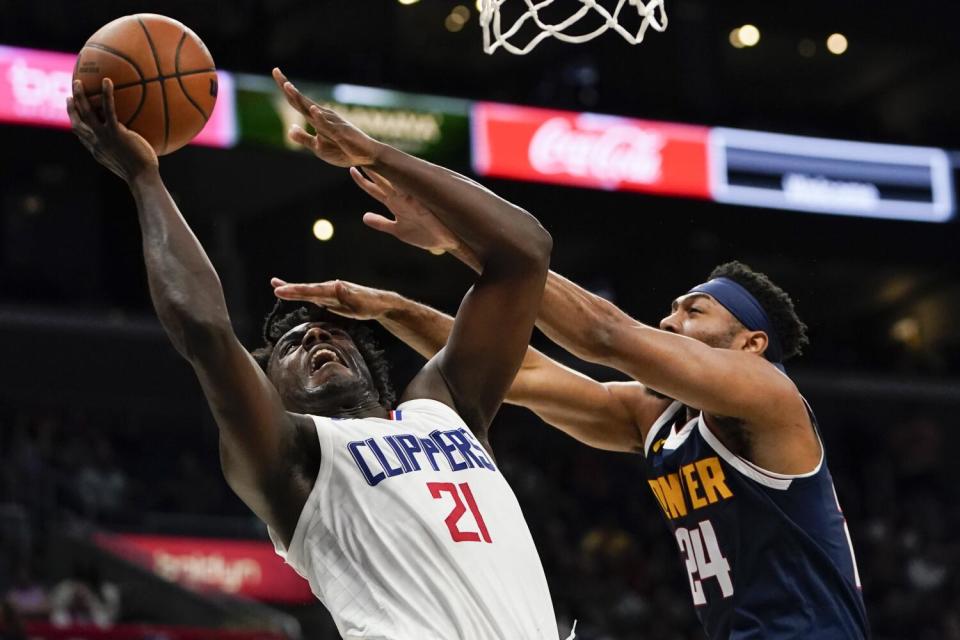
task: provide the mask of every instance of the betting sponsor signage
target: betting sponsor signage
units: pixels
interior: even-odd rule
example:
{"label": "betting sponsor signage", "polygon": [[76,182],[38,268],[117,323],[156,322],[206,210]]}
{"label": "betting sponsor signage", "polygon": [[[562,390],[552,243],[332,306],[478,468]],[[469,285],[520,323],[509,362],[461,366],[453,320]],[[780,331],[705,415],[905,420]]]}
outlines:
{"label": "betting sponsor signage", "polygon": [[289,603],[310,602],[313,598],[309,585],[276,555],[272,543],[259,541],[121,534],[99,534],[96,538],[98,544],[127,559],[143,565],[165,579],[199,589],[210,588],[263,601]]}
{"label": "betting sponsor signage", "polygon": [[[70,124],[66,108],[66,98],[71,95],[71,81],[76,55],[64,53],[0,46],[0,122],[68,128]],[[213,112],[205,127],[194,139],[191,144],[219,147],[230,147],[235,144],[237,136],[233,84],[233,79],[228,72],[218,71],[218,98]]]}
{"label": "betting sponsor signage", "polygon": [[705,198],[710,198],[708,174],[708,128],[587,113],[557,111],[495,103],[476,103],[472,109],[472,141],[474,169],[479,175],[572,185],[610,190],[625,190]]}
{"label": "betting sponsor signage", "polygon": [[954,190],[949,158],[942,149],[844,141],[720,128],[711,131],[711,185],[714,200],[726,203],[832,214],[943,223],[954,215]]}

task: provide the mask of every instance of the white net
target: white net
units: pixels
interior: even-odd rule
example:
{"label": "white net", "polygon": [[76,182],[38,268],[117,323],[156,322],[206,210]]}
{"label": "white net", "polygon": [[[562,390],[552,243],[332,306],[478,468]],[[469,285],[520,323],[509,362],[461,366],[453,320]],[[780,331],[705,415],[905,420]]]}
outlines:
{"label": "white net", "polygon": [[[546,38],[553,37],[565,42],[580,43],[590,40],[611,29],[617,32],[631,44],[641,43],[649,26],[660,33],[667,28],[667,17],[664,6],[664,0],[616,0],[616,7],[611,11],[595,0],[562,0],[579,4],[577,11],[559,22],[550,23],[543,19],[541,14],[557,0],[523,0],[527,10],[504,32],[502,23],[500,9],[509,0],[482,0],[480,16],[485,52],[491,54],[501,47],[507,52],[518,55],[525,55]],[[572,28],[589,16],[602,20],[600,25],[585,33],[571,33]],[[622,13],[630,14],[635,9],[639,15],[640,23],[635,32],[621,24]],[[524,45],[518,45],[519,33],[528,23],[539,32]]]}

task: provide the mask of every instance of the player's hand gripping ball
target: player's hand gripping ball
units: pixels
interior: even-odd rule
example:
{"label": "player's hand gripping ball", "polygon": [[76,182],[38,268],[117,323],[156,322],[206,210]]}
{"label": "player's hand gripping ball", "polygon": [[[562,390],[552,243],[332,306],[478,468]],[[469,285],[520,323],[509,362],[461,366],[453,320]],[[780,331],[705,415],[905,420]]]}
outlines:
{"label": "player's hand gripping ball", "polygon": [[102,111],[103,78],[110,78],[113,83],[118,122],[141,135],[159,155],[169,154],[190,142],[203,128],[213,112],[218,90],[217,77],[213,59],[202,41],[188,28],[176,20],[156,14],[138,14],[120,18],[107,24],[91,36],[79,53],[73,77],[81,82],[83,91],[94,108]]}
{"label": "player's hand gripping ball", "polygon": [[154,150],[144,138],[118,122],[115,107],[113,84],[109,77],[102,80],[102,115],[93,108],[83,90],[79,79],[73,82],[73,96],[67,100],[67,109],[73,131],[97,161],[117,175],[129,182],[158,167],[158,157]]}

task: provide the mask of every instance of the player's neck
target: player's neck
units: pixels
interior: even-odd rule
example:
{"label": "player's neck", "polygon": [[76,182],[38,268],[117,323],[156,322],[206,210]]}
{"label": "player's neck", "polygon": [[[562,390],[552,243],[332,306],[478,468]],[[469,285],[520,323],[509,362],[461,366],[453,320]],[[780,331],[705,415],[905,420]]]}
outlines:
{"label": "player's neck", "polygon": [[389,415],[389,410],[379,403],[373,400],[367,400],[355,406],[341,407],[334,412],[329,413],[327,417],[332,417],[344,419],[375,418],[387,418]]}

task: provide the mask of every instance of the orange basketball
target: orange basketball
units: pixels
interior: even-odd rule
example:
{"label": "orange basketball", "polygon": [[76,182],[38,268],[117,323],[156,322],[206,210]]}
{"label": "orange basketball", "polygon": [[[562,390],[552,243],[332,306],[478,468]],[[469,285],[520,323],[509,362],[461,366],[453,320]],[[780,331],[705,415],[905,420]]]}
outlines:
{"label": "orange basketball", "polygon": [[212,113],[217,98],[217,79],[213,59],[202,41],[187,27],[174,19],[154,14],[139,14],[122,17],[109,23],[92,35],[81,50],[74,71],[74,78],[82,81],[84,90],[96,107],[100,105],[101,81],[106,76],[113,80],[118,121],[145,137],[159,155],[169,154],[185,145],[201,131]]}

